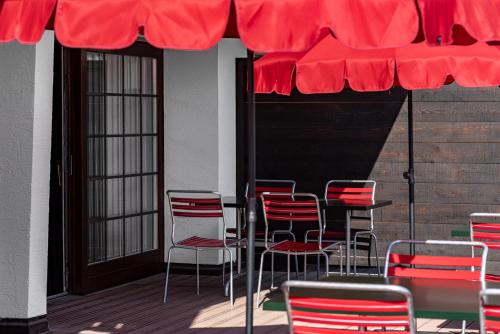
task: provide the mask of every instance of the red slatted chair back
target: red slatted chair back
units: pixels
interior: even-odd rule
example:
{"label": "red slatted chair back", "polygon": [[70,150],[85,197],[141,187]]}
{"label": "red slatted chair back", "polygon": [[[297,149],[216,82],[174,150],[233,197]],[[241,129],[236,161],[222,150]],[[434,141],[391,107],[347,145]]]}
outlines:
{"label": "red slatted chair back", "polygon": [[487,332],[500,333],[500,289],[485,289],[480,292],[480,334],[486,334]]}
{"label": "red slatted chair back", "polygon": [[332,180],[327,183],[325,190],[325,200],[339,200],[347,202],[362,203],[371,203],[374,199],[375,194],[376,182],[369,180]]}
{"label": "red slatted chair back", "polygon": [[[295,180],[275,179],[256,179],[256,190],[255,188],[257,202],[258,204],[261,196],[263,192],[278,193],[285,193],[287,194],[295,192],[296,184]],[[262,210],[258,210],[259,214],[259,218],[257,221],[257,230],[261,231],[265,229],[264,225],[263,218],[260,214]],[[278,229],[287,229],[291,231],[292,227],[291,221],[287,224],[282,224]],[[245,191],[245,197],[248,198],[248,182]],[[242,228],[245,229],[246,227],[246,221],[245,219]]]}
{"label": "red slatted chair back", "polygon": [[[435,240],[419,241],[399,240],[391,243],[387,251],[384,276],[400,277],[423,278],[461,280],[480,281],[484,283],[487,249],[486,245],[476,242]],[[479,256],[466,256],[424,255],[419,254],[413,255],[396,253],[392,250],[399,245],[406,245],[407,247],[412,244],[417,245],[424,245],[429,248],[438,245],[445,245],[447,250],[462,250],[469,251],[474,248],[481,248],[483,253]]]}
{"label": "red slatted chair back", "polygon": [[500,250],[500,214],[492,213],[474,213],[470,215],[469,223],[471,240],[485,243],[490,250]]}
{"label": "red slatted chair back", "polygon": [[[265,192],[261,194],[261,200],[266,228],[266,233],[274,224],[278,225],[283,222],[298,223],[307,223],[317,225],[322,232],[322,221],[320,211],[319,202],[316,195],[307,193],[271,193]],[[321,237],[318,242],[321,244]]]}
{"label": "red slatted chair back", "polygon": [[174,237],[175,227],[176,223],[188,223],[196,221],[207,221],[222,220],[225,232],[225,226],[222,197],[219,193],[208,191],[194,191],[170,190],[166,192],[169,203],[173,226],[172,231],[172,241]]}
{"label": "red slatted chair back", "polygon": [[[256,179],[256,188],[255,190],[257,199],[260,198],[261,194],[265,192],[278,193],[295,193],[296,181],[291,180]],[[248,193],[248,183],[245,193],[246,197]]]}
{"label": "red slatted chair back", "polygon": [[414,316],[411,293],[405,288],[400,286],[390,285],[341,283],[318,282],[288,281],[283,284],[282,289],[285,295],[290,329],[290,333],[315,333],[344,334],[365,332],[386,328],[390,333],[407,334],[415,334]]}

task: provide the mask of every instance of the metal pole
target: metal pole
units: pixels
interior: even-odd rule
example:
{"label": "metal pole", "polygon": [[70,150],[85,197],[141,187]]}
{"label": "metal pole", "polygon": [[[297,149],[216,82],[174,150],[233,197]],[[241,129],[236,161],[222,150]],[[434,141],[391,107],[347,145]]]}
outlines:
{"label": "metal pole", "polygon": [[[415,239],[415,196],[415,186],[414,163],[413,133],[413,100],[412,91],[408,91],[408,156],[408,170],[404,176],[408,180],[409,190],[409,237],[411,241]],[[411,243],[410,250],[410,254],[415,254],[415,245]]]}
{"label": "metal pole", "polygon": [[247,257],[246,262],[247,266],[246,297],[246,334],[253,334],[253,281],[255,250],[255,234],[256,212],[255,184],[256,172],[255,113],[254,78],[254,54],[252,50],[247,50],[247,116],[246,120],[247,130],[247,168],[248,176],[247,229],[248,233],[247,238]]}

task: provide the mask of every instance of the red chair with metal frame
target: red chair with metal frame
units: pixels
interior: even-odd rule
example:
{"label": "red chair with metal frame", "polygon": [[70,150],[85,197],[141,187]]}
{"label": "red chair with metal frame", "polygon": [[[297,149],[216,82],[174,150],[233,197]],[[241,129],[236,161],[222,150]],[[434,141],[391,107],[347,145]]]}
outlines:
{"label": "red chair with metal frame", "polygon": [[[294,180],[278,179],[256,179],[256,198],[259,199],[262,193],[266,192],[277,193],[295,193],[296,183]],[[265,241],[266,235],[271,237],[273,243],[276,239],[276,235],[286,235],[291,236],[294,241],[296,237],[292,230],[293,229],[292,222],[283,222],[286,223],[278,227],[278,229],[266,232],[263,222],[259,225],[259,220],[258,219],[256,229],[256,240],[261,241]],[[242,227],[241,228],[241,237],[247,237],[246,222],[246,214],[244,214]],[[271,280],[273,286],[274,278],[274,256],[272,256],[271,263]],[[228,228],[227,233],[231,235],[238,236],[237,228]],[[295,260],[296,274],[298,278],[298,260],[296,256]],[[245,189],[245,198],[248,198],[248,182]]]}
{"label": "red chair with metal frame", "polygon": [[[358,203],[363,202],[373,202],[375,198],[376,182],[372,180],[329,180],[325,187],[324,198],[326,202],[333,200],[340,200],[346,202]],[[357,274],[357,260],[358,240],[363,236],[369,236],[368,249],[368,262],[370,266],[372,240],[373,240],[378,273],[380,276],[380,270],[378,253],[377,238],[374,229],[374,219],[373,210],[369,210],[367,216],[350,214],[349,219],[363,221],[367,221],[370,225],[365,229],[351,229],[351,233],[353,245],[353,258],[354,274]],[[323,210],[324,231],[323,236],[323,240],[345,240],[346,236],[346,231],[337,231],[327,230],[326,223],[326,210]],[[306,231],[306,238],[316,240],[319,231]]]}
{"label": "red chair with metal frame", "polygon": [[[233,260],[233,255],[230,248],[245,247],[245,239],[230,239],[226,238],[226,225],[224,217],[223,202],[220,193],[209,191],[197,191],[169,190],[167,193],[172,221],[171,245],[168,251],[164,301],[166,303],[167,293],[168,281],[172,250],[176,248],[191,250],[195,251],[197,276],[197,294],[199,294],[199,251],[214,250],[218,251],[221,250],[228,253],[230,260],[230,301],[232,306],[234,304],[233,289],[233,272],[232,268]],[[181,224],[192,224],[196,221],[205,224],[211,222],[219,225],[222,220],[223,230],[223,239],[206,238],[196,235],[180,240],[175,240],[176,225]],[[223,286],[225,274],[224,271],[225,263],[223,263]]]}
{"label": "red chair with metal frame", "polygon": [[412,296],[409,290],[403,287],[395,285],[342,283],[332,282],[317,282],[287,281],[281,286],[284,293],[289,325],[289,332],[295,334],[336,334],[367,333],[375,329],[382,330],[388,330],[392,333],[399,334],[416,334],[416,328],[413,305]]}
{"label": "red chair with metal frame", "polygon": [[[421,241],[413,240],[398,240],[391,243],[388,247],[385,262],[384,277],[405,277],[461,280],[480,281],[484,286],[486,262],[488,251],[486,244],[480,242],[466,241],[430,240]],[[397,253],[393,253],[393,249],[400,245],[406,245],[447,246],[447,249],[454,248],[481,248],[483,253],[479,256],[467,256],[423,255],[414,255]]]}
{"label": "red chair with metal frame", "polygon": [[[317,225],[321,232],[323,227],[320,208],[318,199],[316,195],[308,193],[270,193],[264,192],[261,196],[261,200],[264,217],[266,231],[266,235],[272,225],[290,221],[291,223],[310,224]],[[320,234],[317,242],[313,243],[308,243],[289,240],[285,240],[278,242],[269,241],[267,236],[265,240],[265,249],[261,255],[261,260],[260,264],[256,307],[260,307],[260,295],[264,257],[267,253],[287,255],[287,269],[288,279],[290,279],[290,255],[324,255],[326,262],[326,274],[328,277],[328,256],[326,252],[331,247],[336,246],[336,243],[324,243]]]}
{"label": "red chair with metal frame", "polygon": [[479,312],[480,324],[480,334],[487,334],[487,332],[500,333],[500,289],[485,289],[480,292],[479,297],[479,302],[480,308]]}
{"label": "red chair with metal frame", "polygon": [[[398,240],[391,243],[388,247],[385,262],[384,277],[401,277],[439,279],[463,280],[480,282],[483,288],[485,287],[485,274],[488,249],[487,245],[481,242],[465,241],[429,240],[424,241],[406,240]],[[456,248],[460,248],[468,247],[472,249],[482,248],[481,256],[456,256],[434,255],[415,255],[395,253],[392,252],[393,248],[400,244],[411,245],[444,246]],[[466,321],[462,321],[462,333],[465,333]]]}
{"label": "red chair with metal frame", "polygon": [[[488,246],[489,250],[495,251],[500,250],[500,213],[472,213],[469,217],[469,224],[471,241],[483,242]],[[486,273],[485,276],[486,281],[500,282],[500,275],[490,273]],[[472,251],[474,256],[474,248]]]}

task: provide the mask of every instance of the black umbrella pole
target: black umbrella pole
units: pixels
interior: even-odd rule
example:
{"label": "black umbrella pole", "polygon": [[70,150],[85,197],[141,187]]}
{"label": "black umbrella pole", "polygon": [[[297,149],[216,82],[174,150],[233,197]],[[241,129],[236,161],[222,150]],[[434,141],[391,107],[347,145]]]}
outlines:
{"label": "black umbrella pole", "polygon": [[253,281],[255,254],[255,235],[256,213],[255,181],[256,177],[256,164],[255,107],[254,82],[254,55],[253,51],[247,50],[247,117],[246,121],[247,129],[247,165],[248,178],[247,227],[248,231],[247,240],[247,257],[246,262],[247,266],[246,297],[246,334],[253,334],[253,312],[254,308],[253,299]]}
{"label": "black umbrella pole", "polygon": [[[413,98],[412,91],[408,91],[408,163],[409,161],[407,176],[409,187],[409,237],[411,240],[415,240],[415,183],[414,166],[413,129]],[[415,253],[415,245],[412,244],[410,248],[410,252],[413,256]]]}

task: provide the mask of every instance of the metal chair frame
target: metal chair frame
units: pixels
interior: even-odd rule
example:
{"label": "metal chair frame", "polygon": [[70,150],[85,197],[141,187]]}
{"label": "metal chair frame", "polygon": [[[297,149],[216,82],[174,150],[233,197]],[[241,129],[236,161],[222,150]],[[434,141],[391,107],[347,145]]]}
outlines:
{"label": "metal chair frame", "polygon": [[[500,249],[500,213],[473,213],[469,215],[469,225],[470,237],[471,241],[483,242],[488,246],[489,250],[496,250]],[[494,224],[498,225],[498,229],[492,229],[491,226],[486,226],[485,232],[476,232],[480,235],[476,236],[475,233],[474,224],[483,224],[487,225]],[[485,280],[500,281],[500,275],[491,274],[485,273]],[[499,219],[495,222],[478,222],[474,220],[478,218],[494,218]],[[472,250],[472,256],[474,256],[474,247]]]}
{"label": "metal chair frame", "polygon": [[[483,290],[485,287],[485,275],[487,256],[488,252],[488,248],[485,243],[470,241],[459,241],[437,240],[427,240],[423,241],[411,240],[396,240],[390,244],[387,250],[385,261],[384,277],[388,277],[389,263],[390,255],[392,254],[392,250],[395,246],[400,244],[419,245],[425,244],[426,245],[438,245],[461,246],[467,246],[471,247],[473,256],[474,256],[474,248],[482,248],[483,251],[481,255],[481,265],[479,279]],[[465,334],[466,323],[465,319],[462,323],[462,333]],[[471,271],[475,271],[475,267],[471,266]]]}
{"label": "metal chair frame", "polygon": [[[264,257],[267,253],[276,254],[282,254],[287,255],[287,278],[290,279],[290,255],[304,255],[305,257],[308,255],[324,255],[326,262],[326,275],[329,276],[329,259],[326,251],[336,246],[339,243],[333,243],[327,247],[322,247],[322,242],[321,233],[318,239],[318,250],[296,252],[275,250],[271,247],[283,243],[283,241],[276,243],[271,239],[272,246],[269,245],[268,235],[269,225],[269,219],[266,211],[265,196],[289,196],[292,201],[299,197],[311,199],[315,201],[316,207],[318,227],[320,231],[322,231],[323,225],[321,211],[318,198],[315,194],[309,193],[275,193],[265,192],[261,194],[262,209],[264,214],[266,238],[264,242],[265,248],[261,255],[257,293],[256,309],[260,307],[260,294],[261,288]],[[294,221],[292,217],[290,221]]]}
{"label": "metal chair frame", "polygon": [[[230,299],[231,305],[234,305],[233,286],[233,271],[232,267],[233,261],[233,255],[230,248],[240,248],[245,247],[244,243],[246,239],[234,239],[231,244],[227,244],[225,216],[223,202],[221,194],[219,192],[204,190],[168,190],[167,193],[172,222],[171,240],[172,244],[168,250],[167,263],[166,278],[164,296],[164,302],[166,304],[169,273],[172,251],[176,248],[194,250],[196,259],[197,283],[197,295],[199,295],[199,251],[216,250],[223,250],[223,264],[222,283],[224,286],[225,274],[225,253],[228,252],[230,260],[229,264],[230,270]],[[207,247],[189,246],[180,244],[184,239],[180,241],[175,241],[175,230],[176,220],[174,212],[174,208],[172,202],[172,194],[185,195],[208,195],[208,197],[220,202],[220,208],[221,216],[212,218],[218,220],[218,224],[222,219],[223,229],[223,247]],[[201,217],[199,218],[191,216],[186,218],[194,219],[207,218],[205,217]],[[199,199],[206,199],[207,197],[203,198]]]}
{"label": "metal chair frame", "polygon": [[[488,252],[488,247],[483,242],[465,241],[436,240],[396,240],[391,243],[388,247],[385,260],[384,277],[388,277],[388,273],[390,264],[390,256],[392,253],[392,249],[397,245],[405,244],[412,245],[437,245],[458,246],[471,247],[471,249],[478,248],[482,248],[481,261],[479,280],[483,288],[485,287],[485,274],[486,264]],[[471,271],[475,271],[477,269],[471,265]]]}
{"label": "metal chair frame", "polygon": [[[500,289],[496,288],[497,289],[490,288],[488,289],[484,289],[480,291],[479,296],[479,328],[480,334],[487,334],[485,311],[485,310],[487,299],[488,297],[495,296],[500,296]],[[499,316],[500,318],[500,313]]]}
{"label": "metal chair frame", "polygon": [[[290,302],[290,289],[295,288],[322,289],[328,289],[345,291],[346,290],[374,292],[378,292],[385,293],[383,292],[398,294],[405,298],[407,305],[408,314],[409,332],[411,334],[416,334],[416,323],[413,302],[413,298],[411,293],[407,288],[396,285],[374,284],[345,283],[335,282],[323,282],[301,281],[285,281],[281,288],[284,294],[289,326],[289,332],[294,333],[292,314],[292,308]],[[366,328],[359,328],[363,333],[367,333]],[[350,331],[356,333],[355,329]]]}
{"label": "metal chair frame", "polygon": [[[352,242],[353,248],[353,260],[354,274],[357,274],[357,248],[358,240],[359,236],[368,235],[372,241],[373,239],[374,245],[376,262],[378,275],[381,274],[379,262],[377,239],[376,235],[374,231],[374,222],[373,209],[368,211],[369,215],[368,217],[350,216],[350,219],[361,220],[370,220],[369,229],[361,231],[357,231],[354,235]],[[331,185],[336,183],[347,184],[351,183],[356,184],[367,184],[371,185],[372,191],[371,196],[371,200],[374,201],[375,197],[376,185],[376,181],[372,180],[334,180],[327,181],[325,188],[324,195],[324,199],[327,204],[329,200],[328,197],[328,190]],[[324,208],[323,213],[324,231],[326,231],[326,211]],[[308,235],[312,230],[306,232],[306,239]],[[349,247],[346,244],[345,247]],[[371,241],[370,246],[371,248]],[[341,264],[342,267],[342,261]]]}
{"label": "metal chair frame", "polygon": [[[268,186],[271,187],[281,185],[287,185],[291,186],[291,192],[295,194],[296,181],[289,179],[255,179],[256,185],[258,188],[257,184],[262,183],[273,184],[273,186]],[[275,230],[271,232],[272,241],[274,244],[276,235],[288,235],[292,237],[293,241],[296,241],[296,237],[293,231],[293,224],[294,223],[290,222],[289,229],[285,230]],[[271,283],[273,289],[274,287],[274,254],[272,254],[271,259]],[[295,260],[296,277],[298,278],[298,258],[296,255]],[[243,231],[246,227],[246,209],[243,210],[245,219],[243,220],[244,224],[241,227]],[[248,190],[249,186],[247,182],[245,190],[245,198],[248,199]],[[268,232],[267,230],[265,233],[264,239],[267,238]]]}

